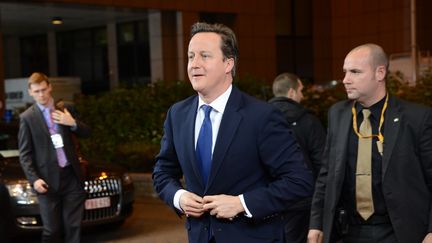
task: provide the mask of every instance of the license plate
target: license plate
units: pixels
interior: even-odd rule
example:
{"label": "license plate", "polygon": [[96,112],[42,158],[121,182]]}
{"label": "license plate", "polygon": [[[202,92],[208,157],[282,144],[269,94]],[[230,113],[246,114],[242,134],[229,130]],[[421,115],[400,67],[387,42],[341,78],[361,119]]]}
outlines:
{"label": "license plate", "polygon": [[110,197],[103,197],[101,198],[87,199],[85,202],[85,208],[86,210],[102,208],[110,207],[111,205]]}

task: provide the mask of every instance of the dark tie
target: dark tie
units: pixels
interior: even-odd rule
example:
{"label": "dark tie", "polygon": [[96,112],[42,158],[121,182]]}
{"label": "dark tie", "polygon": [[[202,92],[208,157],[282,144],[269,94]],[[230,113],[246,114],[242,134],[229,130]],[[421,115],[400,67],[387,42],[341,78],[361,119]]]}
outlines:
{"label": "dark tie", "polygon": [[210,172],[212,155],[212,126],[210,118],[210,114],[212,109],[213,108],[207,105],[202,105],[201,108],[203,108],[205,115],[199,134],[197,142],[196,151],[196,155],[197,159],[200,164],[204,185],[208,184],[207,183]]}
{"label": "dark tie", "polygon": [[357,210],[361,217],[366,220],[373,214],[374,210],[373,200],[372,195],[372,171],[371,167],[372,161],[372,131],[371,124],[369,118],[371,112],[367,109],[363,109],[363,121],[360,126],[359,132],[365,138],[359,137],[358,144],[357,166],[356,173],[356,198]]}

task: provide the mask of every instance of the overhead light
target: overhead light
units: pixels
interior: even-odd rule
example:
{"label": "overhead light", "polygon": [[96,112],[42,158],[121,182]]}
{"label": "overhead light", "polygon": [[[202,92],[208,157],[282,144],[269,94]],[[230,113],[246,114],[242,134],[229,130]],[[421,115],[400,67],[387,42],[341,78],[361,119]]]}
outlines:
{"label": "overhead light", "polygon": [[55,25],[60,25],[64,22],[63,21],[61,17],[53,17],[51,21],[52,24]]}

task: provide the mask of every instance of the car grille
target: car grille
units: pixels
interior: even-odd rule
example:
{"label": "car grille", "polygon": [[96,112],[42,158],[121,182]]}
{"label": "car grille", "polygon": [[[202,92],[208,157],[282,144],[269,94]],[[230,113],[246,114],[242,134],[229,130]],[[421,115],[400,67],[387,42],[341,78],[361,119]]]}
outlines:
{"label": "car grille", "polygon": [[101,208],[85,210],[83,220],[83,222],[88,222],[101,220],[114,217],[120,214],[120,210],[121,208],[120,204],[121,186],[121,180],[117,178],[109,178],[103,179],[89,180],[85,181],[85,186],[84,188],[87,194],[87,199],[92,199],[106,197],[110,197],[111,202],[110,207]]}

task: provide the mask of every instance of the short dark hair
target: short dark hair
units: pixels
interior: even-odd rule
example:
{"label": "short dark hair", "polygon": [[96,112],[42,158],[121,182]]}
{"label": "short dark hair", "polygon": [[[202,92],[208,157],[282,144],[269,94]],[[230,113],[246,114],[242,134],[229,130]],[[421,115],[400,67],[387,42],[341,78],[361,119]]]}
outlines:
{"label": "short dark hair", "polygon": [[275,78],[272,88],[274,96],[277,97],[286,96],[287,92],[292,88],[292,89],[297,90],[299,86],[299,82],[298,81],[300,80],[298,76],[294,74],[290,73],[282,73]]}
{"label": "short dark hair", "polygon": [[198,22],[193,24],[191,28],[191,38],[198,33],[206,32],[210,32],[218,34],[221,38],[221,50],[225,59],[228,58],[234,58],[234,64],[233,68],[231,72],[233,79],[236,74],[236,68],[238,60],[238,49],[236,37],[234,32],[228,27],[222,24],[217,23],[215,24],[211,24],[203,22]]}
{"label": "short dark hair", "polygon": [[28,88],[30,89],[32,84],[42,84],[40,83],[45,82],[49,85],[50,83],[48,77],[44,73],[40,72],[35,72],[29,77],[28,82]]}

